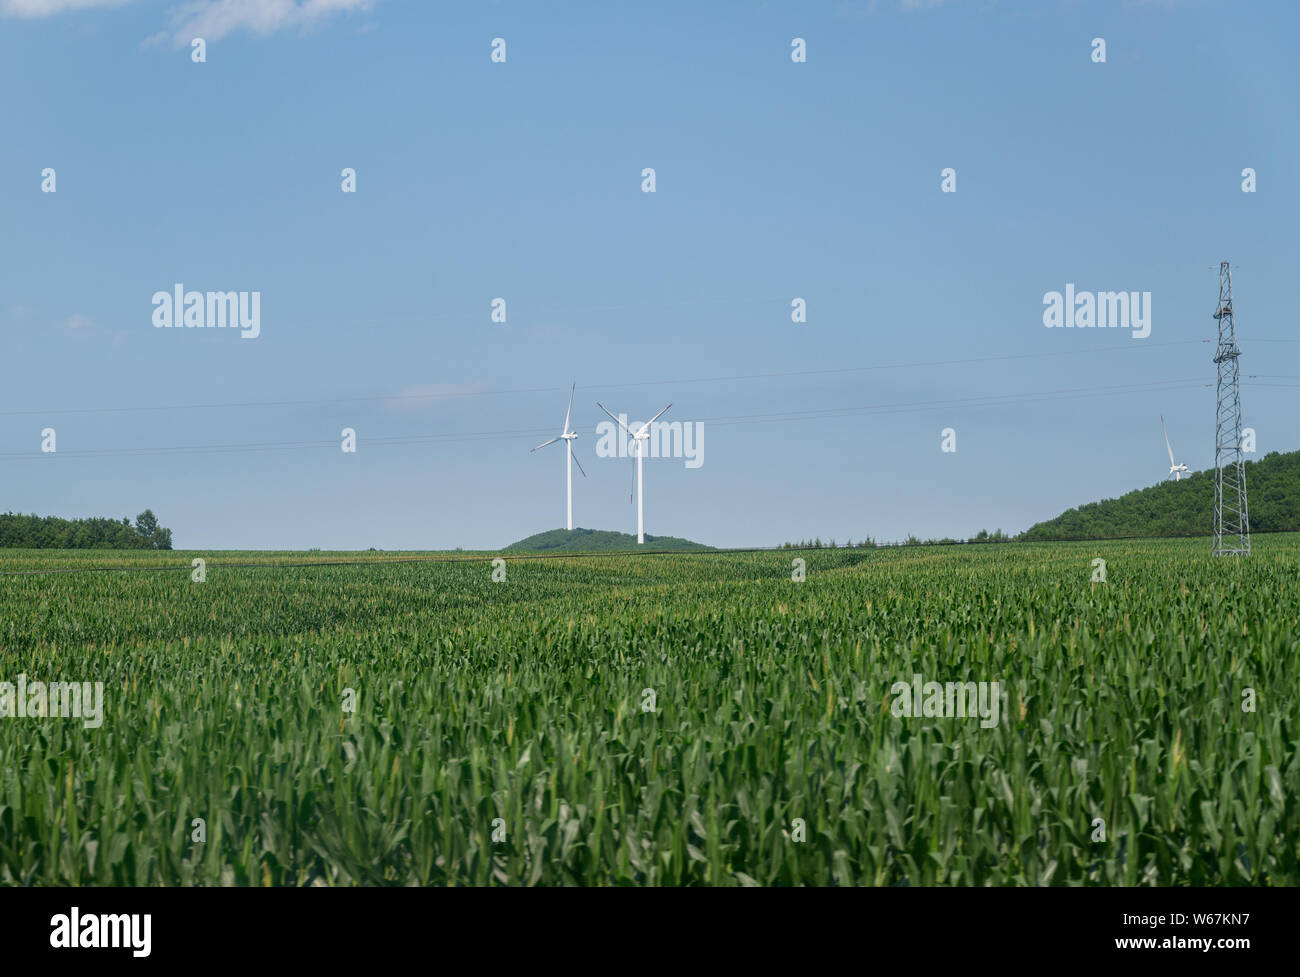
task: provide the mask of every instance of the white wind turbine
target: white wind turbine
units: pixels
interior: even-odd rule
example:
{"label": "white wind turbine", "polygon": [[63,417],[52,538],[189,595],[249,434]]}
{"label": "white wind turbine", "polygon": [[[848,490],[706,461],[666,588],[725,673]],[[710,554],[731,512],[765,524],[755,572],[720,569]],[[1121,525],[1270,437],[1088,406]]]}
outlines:
{"label": "white wind turbine", "polygon": [[651,425],[671,407],[671,403],[648,421],[643,424],[634,432],[625,425],[623,421],[598,402],[598,406],[632,437],[633,443],[637,445],[636,464],[636,487],[638,544],[644,544],[643,513],[643,480],[642,467],[645,448],[648,441]]}
{"label": "white wind turbine", "polygon": [[[565,418],[562,434],[545,442],[531,449],[530,453],[548,445],[562,440],[566,442],[567,463],[566,468],[567,490],[567,529],[573,531],[572,500],[572,466],[575,461],[573,454],[573,442],[578,437],[577,433],[570,430],[570,419],[575,383],[571,389],[571,395]],[[578,466],[584,478],[585,473],[579,461]]]}
{"label": "white wind turbine", "polygon": [[1176,464],[1171,446],[1168,437],[1163,416],[1161,416],[1162,428],[1164,435],[1171,465],[1169,474],[1174,476],[1176,481],[1181,480],[1181,474],[1190,474],[1190,469],[1184,464]]}

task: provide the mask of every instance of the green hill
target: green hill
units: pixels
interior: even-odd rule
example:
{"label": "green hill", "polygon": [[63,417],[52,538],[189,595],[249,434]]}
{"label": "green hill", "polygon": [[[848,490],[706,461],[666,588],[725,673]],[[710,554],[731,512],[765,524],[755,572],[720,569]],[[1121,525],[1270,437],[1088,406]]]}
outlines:
{"label": "green hill", "polygon": [[603,531],[579,528],[572,531],[560,529],[539,533],[505,547],[501,552],[595,552],[645,549],[679,551],[708,550],[713,548],[692,541],[671,537],[653,536],[646,533],[644,546],[639,546],[634,535],[610,531]]}
{"label": "green hill", "polygon": [[[1208,469],[1179,481],[1167,481],[1111,499],[1087,504],[1030,527],[1020,538],[1033,540],[1078,539],[1131,536],[1210,536],[1213,528],[1214,469]],[[1272,452],[1256,462],[1245,462],[1250,529],[1257,531],[1300,530],[1300,451],[1285,453]]]}

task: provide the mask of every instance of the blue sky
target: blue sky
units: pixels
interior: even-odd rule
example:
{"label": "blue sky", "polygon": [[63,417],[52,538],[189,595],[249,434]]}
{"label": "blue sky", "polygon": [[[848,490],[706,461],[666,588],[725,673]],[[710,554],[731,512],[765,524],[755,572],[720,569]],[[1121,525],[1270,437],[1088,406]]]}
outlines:
{"label": "blue sky", "polygon": [[[670,418],[705,425],[704,465],[646,461],[646,530],[725,546],[770,545],[788,539],[971,535],[982,528],[1016,531],[1069,507],[1160,481],[1168,469],[1159,423],[1164,413],[1179,461],[1204,471],[1213,461],[1215,308],[1218,260],[1232,261],[1243,374],[1244,422],[1257,431],[1259,453],[1300,448],[1295,407],[1300,364],[1291,289],[1297,258],[1297,11],[1292,3],[669,3],[200,3],[0,0],[0,269],[0,510],[121,518],[151,506],[182,548],[491,548],[563,523],[563,449],[527,450],[559,430],[571,381],[584,479],[575,475],[575,524],[634,532],[627,460],[596,458],[597,400],[643,421],[671,400]],[[151,296],[179,282],[192,289],[261,292],[261,334],[153,328]],[[1043,295],[1070,282],[1081,290],[1151,292],[1152,331],[1044,329]],[[888,410],[781,419],[778,415],[876,405]],[[206,36],[207,63],[191,62],[189,37]],[[341,428],[357,429],[357,453],[338,450]],[[507,299],[507,323],[489,321],[493,298]],[[342,168],[357,170],[357,193],[340,191]],[[792,298],[807,300],[808,322],[791,322]],[[940,451],[942,428],[957,430],[957,452]],[[956,169],[957,193],[940,192],[943,168]],[[492,38],[506,39],[506,63],[490,60]],[[39,450],[45,427],[58,432],[54,455]],[[807,62],[791,61],[792,38],[806,39]],[[1243,168],[1257,171],[1257,192],[1241,192]],[[1106,39],[1106,63],[1091,61],[1093,37]],[[644,167],[656,169],[656,193],[641,192]],[[56,169],[56,193],[41,192],[44,168]],[[947,403],[992,396],[1008,398],[993,406]]]}

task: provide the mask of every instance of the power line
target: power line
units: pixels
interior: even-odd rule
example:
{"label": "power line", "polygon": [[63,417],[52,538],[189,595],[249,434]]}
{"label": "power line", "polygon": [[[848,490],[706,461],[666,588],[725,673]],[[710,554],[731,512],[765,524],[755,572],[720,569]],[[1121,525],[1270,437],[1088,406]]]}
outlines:
{"label": "power line", "polygon": [[[789,421],[831,419],[838,417],[1006,406],[1024,403],[1114,394],[1146,393],[1209,387],[1208,383],[1195,378],[1149,381],[1138,384],[1072,388],[1032,393],[983,395],[963,398],[777,412],[697,418],[697,422],[722,426]],[[0,453],[0,458],[27,459],[55,456],[87,458],[92,457],[204,454],[321,448],[338,449],[338,439],[319,440],[255,442],[155,447],[86,449],[48,453],[37,451]],[[549,433],[550,427],[462,434],[442,433],[396,436],[367,437],[363,442],[368,446],[453,443],[467,441],[514,439]]]}
{"label": "power line", "polygon": [[[0,410],[0,416],[155,412],[164,411],[297,407],[352,403],[395,401],[436,401],[482,396],[499,396],[563,391],[561,387],[548,386],[419,393],[288,400],[213,402],[149,406],[62,408],[12,408]],[[837,375],[887,370],[971,364],[1087,354],[1097,354],[1209,343],[1211,339],[1169,341],[1160,343],[1010,354],[940,360],[925,360],[868,366],[643,381],[585,386],[585,390],[618,390],[637,387],[753,381],[767,379]]]}
{"label": "power line", "polygon": [[800,411],[701,419],[720,426],[736,423],[760,423],[769,420],[786,420],[818,419],[869,413],[892,413],[1007,405],[1051,399],[1070,399],[1106,393],[1133,393],[1205,387],[1210,385],[1193,377],[1183,380],[1148,381],[1140,384],[1077,388],[1046,392],[1015,394],[994,394],[948,400],[915,402],[892,405],[876,405],[864,407],[827,408]]}

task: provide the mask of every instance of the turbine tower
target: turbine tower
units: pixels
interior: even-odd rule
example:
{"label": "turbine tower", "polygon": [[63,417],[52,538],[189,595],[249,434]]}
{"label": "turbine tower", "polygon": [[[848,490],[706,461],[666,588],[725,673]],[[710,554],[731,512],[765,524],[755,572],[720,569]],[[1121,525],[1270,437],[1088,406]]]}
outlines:
{"label": "turbine tower", "polygon": [[[570,430],[570,417],[574,391],[576,387],[576,382],[571,389],[571,396],[565,419],[562,434],[531,449],[529,453],[561,440],[566,441],[567,464],[566,468],[567,476],[567,527],[568,531],[573,531],[572,500],[572,465],[576,460],[573,456],[573,442],[578,437],[577,433]],[[585,472],[578,462],[578,466],[585,479]]]}
{"label": "turbine tower", "polygon": [[634,432],[619,418],[598,402],[597,405],[621,427],[632,439],[633,444],[637,446],[635,473],[637,512],[638,545],[644,544],[643,513],[643,486],[642,469],[643,459],[651,427],[672,405],[668,405],[651,419],[643,424]]}
{"label": "turbine tower", "polygon": [[1218,368],[1216,424],[1216,462],[1214,508],[1214,556],[1249,555],[1250,549],[1246,481],[1241,447],[1242,427],[1239,391],[1239,348],[1237,344],[1233,314],[1231,275],[1228,261],[1220,263],[1220,293],[1215,317],[1218,321],[1218,346],[1214,360]]}

